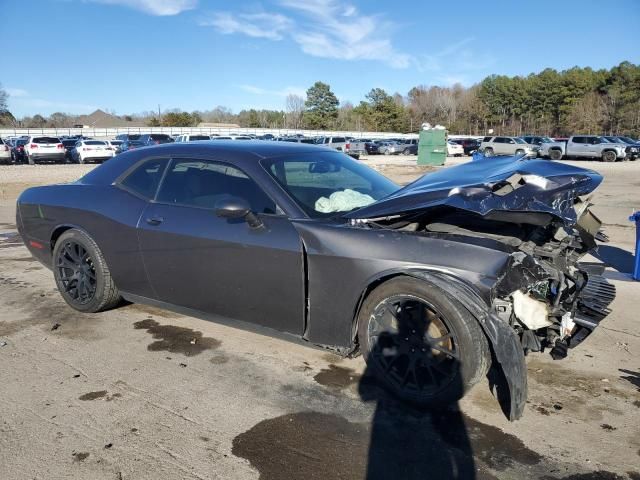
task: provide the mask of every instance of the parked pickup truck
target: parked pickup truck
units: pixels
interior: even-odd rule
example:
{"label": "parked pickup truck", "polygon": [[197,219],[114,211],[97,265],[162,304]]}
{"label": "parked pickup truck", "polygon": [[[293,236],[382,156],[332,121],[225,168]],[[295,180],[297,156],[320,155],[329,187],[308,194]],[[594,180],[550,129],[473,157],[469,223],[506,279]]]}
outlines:
{"label": "parked pickup truck", "polygon": [[329,136],[327,137],[321,137],[317,139],[316,144],[341,151],[353,157],[358,158],[362,154],[367,154],[365,142],[360,142],[351,138],[335,136],[336,137]]}
{"label": "parked pickup truck", "polygon": [[543,143],[540,148],[539,155],[543,157],[547,157],[553,160],[559,160],[563,158],[597,158],[607,162],[611,162],[624,159],[626,155],[626,145],[616,143],[612,143],[599,136],[591,135],[584,135],[580,136],[572,136],[565,142],[557,142]]}

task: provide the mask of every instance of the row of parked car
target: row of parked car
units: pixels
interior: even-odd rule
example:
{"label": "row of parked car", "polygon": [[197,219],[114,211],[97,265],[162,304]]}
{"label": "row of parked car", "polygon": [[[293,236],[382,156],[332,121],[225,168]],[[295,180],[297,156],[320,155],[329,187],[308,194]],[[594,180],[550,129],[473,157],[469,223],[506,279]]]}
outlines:
{"label": "row of parked car", "polygon": [[486,157],[497,155],[520,155],[547,158],[552,160],[571,159],[597,159],[607,162],[626,160],[635,160],[640,157],[640,141],[629,137],[623,136],[578,135],[554,139],[544,136],[525,135],[521,137],[489,136],[483,138],[478,149]]}

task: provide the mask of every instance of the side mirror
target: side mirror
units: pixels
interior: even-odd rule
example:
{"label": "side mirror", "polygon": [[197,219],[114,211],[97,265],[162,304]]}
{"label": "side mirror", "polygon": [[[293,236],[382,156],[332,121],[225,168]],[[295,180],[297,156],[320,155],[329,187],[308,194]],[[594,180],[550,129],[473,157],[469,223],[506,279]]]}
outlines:
{"label": "side mirror", "polygon": [[230,196],[216,202],[215,209],[215,213],[218,217],[234,219],[244,218],[251,228],[259,228],[263,226],[262,221],[252,212],[249,203],[244,199]]}

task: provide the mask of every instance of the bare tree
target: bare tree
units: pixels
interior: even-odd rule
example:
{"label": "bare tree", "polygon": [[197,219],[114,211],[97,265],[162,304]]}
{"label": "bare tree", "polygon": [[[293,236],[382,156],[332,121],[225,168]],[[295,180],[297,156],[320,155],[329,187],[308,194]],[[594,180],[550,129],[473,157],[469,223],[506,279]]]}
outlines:
{"label": "bare tree", "polygon": [[287,124],[295,129],[301,128],[302,119],[304,111],[305,104],[305,100],[302,96],[294,94],[289,94],[286,98],[286,114]]}

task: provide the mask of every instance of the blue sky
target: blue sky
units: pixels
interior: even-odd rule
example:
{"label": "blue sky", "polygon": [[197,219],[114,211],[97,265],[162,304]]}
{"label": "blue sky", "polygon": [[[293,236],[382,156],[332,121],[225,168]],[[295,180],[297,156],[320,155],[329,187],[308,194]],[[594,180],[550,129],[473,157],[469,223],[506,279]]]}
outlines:
{"label": "blue sky", "polygon": [[449,85],[457,81],[469,86],[489,74],[524,75],[550,67],[562,70],[575,65],[606,69],[624,60],[640,63],[640,41],[637,34],[640,23],[640,2],[636,0],[598,1],[484,1],[431,2],[419,0],[371,1],[304,0],[68,0],[2,0],[3,14],[0,42],[6,51],[0,81],[10,95],[9,108],[17,116],[56,112],[88,113],[97,108],[115,110],[118,115],[162,108],[210,109],[223,104],[236,112],[244,108],[283,108],[287,93],[302,93],[318,79],[328,83],[341,100],[357,104],[373,86],[404,94],[415,85]]}

